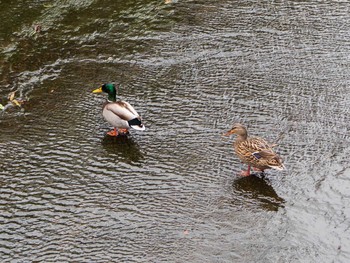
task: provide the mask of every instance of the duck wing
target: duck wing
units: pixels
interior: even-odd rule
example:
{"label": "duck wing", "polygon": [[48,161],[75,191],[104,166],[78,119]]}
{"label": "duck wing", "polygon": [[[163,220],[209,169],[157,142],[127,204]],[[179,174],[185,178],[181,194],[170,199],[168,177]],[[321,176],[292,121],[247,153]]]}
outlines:
{"label": "duck wing", "polygon": [[132,128],[138,130],[145,130],[145,126],[142,123],[141,119],[139,115],[136,111],[128,102],[122,101],[116,101],[118,102],[108,103],[105,108],[114,114],[119,118],[128,122],[128,125]]}
{"label": "duck wing", "polygon": [[129,121],[136,118],[140,118],[138,114],[134,108],[128,103],[124,101],[119,101],[117,102],[109,103],[106,105],[106,109],[112,112],[120,118],[126,121]]}
{"label": "duck wing", "polygon": [[285,167],[282,162],[282,159],[275,153],[271,150],[264,150],[262,151],[253,153],[252,155],[262,164],[263,164],[271,168],[278,170],[284,170],[285,168]]}
{"label": "duck wing", "polygon": [[272,149],[269,143],[265,140],[261,138],[257,137],[250,137],[245,141],[241,143],[244,144],[247,150],[251,152],[251,153],[258,152],[266,150],[271,150],[272,152]]}
{"label": "duck wing", "polygon": [[284,168],[281,158],[274,152],[272,148],[275,145],[270,145],[267,141],[261,138],[257,137],[251,137],[246,140],[242,142],[237,145],[237,152],[240,153],[242,159],[249,163],[251,163],[254,167],[254,165],[262,167],[268,167],[279,170],[283,170]]}

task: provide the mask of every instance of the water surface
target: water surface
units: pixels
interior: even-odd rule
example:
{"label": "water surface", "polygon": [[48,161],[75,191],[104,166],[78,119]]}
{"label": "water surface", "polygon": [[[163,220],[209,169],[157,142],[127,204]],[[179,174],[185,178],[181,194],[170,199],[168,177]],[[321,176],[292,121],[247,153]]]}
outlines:
{"label": "water surface", "polygon": [[[290,1],[275,2],[203,1],[87,1],[23,1],[0,2],[0,104],[7,105],[9,92],[16,91],[16,97],[27,101],[21,108],[8,106],[0,116],[0,226],[1,230],[0,257],[3,262],[348,262],[350,258],[348,191],[350,187],[349,88],[349,4],[345,2],[330,3]],[[287,172],[268,171],[265,178],[239,176],[239,171],[245,168],[233,154],[232,140],[220,135],[238,121],[247,125],[250,133],[278,143],[277,150],[285,161]],[[110,128],[101,115],[101,106],[106,97],[90,93],[101,84],[113,81],[121,84],[119,96],[134,105],[143,118],[147,129],[143,132],[133,131],[128,138],[110,138],[104,134]],[[33,32],[34,25],[41,25],[41,32]]]}

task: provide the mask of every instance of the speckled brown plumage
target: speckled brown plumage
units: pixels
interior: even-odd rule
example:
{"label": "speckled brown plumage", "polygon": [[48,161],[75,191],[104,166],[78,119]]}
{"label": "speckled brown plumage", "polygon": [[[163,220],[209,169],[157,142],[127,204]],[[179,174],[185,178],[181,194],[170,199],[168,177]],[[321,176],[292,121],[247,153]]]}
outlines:
{"label": "speckled brown plumage", "polygon": [[250,166],[251,166],[263,171],[263,170],[272,168],[278,170],[283,170],[284,166],[281,159],[272,149],[274,145],[270,145],[267,141],[261,138],[257,137],[248,137],[246,128],[241,124],[237,123],[233,125],[232,129],[225,134],[228,136],[236,133],[237,137],[234,143],[234,149],[236,154],[240,159],[243,163],[248,164],[248,170],[250,173]]}

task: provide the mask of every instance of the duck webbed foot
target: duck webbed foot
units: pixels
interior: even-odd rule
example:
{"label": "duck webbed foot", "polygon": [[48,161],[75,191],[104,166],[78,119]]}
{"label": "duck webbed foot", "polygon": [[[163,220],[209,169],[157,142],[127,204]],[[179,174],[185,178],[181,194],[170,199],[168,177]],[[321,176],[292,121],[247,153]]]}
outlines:
{"label": "duck webbed foot", "polygon": [[117,136],[124,136],[128,134],[129,134],[129,133],[128,129],[120,129],[114,128],[114,129],[108,132],[107,131],[107,135],[116,137]]}
{"label": "duck webbed foot", "polygon": [[119,134],[120,135],[124,136],[129,134],[129,130],[127,129],[120,129],[118,130]]}
{"label": "duck webbed foot", "polygon": [[114,129],[108,132],[107,131],[107,135],[112,136],[118,136],[119,134],[116,128],[114,128]]}
{"label": "duck webbed foot", "polygon": [[250,176],[250,171],[246,170],[247,171],[241,171],[240,174],[242,176]]}
{"label": "duck webbed foot", "polygon": [[241,171],[240,175],[243,176],[249,176],[250,174],[250,166],[247,167],[249,168],[245,171],[243,171],[245,170]]}

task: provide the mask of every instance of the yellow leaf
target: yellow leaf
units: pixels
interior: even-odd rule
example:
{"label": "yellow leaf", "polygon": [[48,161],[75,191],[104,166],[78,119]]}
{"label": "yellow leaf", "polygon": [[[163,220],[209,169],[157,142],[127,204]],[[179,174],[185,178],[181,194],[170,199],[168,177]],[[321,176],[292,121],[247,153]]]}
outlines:
{"label": "yellow leaf", "polygon": [[15,99],[14,98],[11,102],[17,106],[21,107],[21,104]]}
{"label": "yellow leaf", "polygon": [[10,101],[13,101],[14,100],[15,92],[14,90],[13,92],[9,93],[8,97]]}

